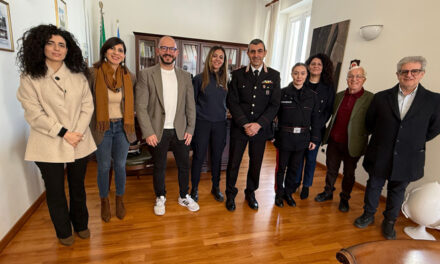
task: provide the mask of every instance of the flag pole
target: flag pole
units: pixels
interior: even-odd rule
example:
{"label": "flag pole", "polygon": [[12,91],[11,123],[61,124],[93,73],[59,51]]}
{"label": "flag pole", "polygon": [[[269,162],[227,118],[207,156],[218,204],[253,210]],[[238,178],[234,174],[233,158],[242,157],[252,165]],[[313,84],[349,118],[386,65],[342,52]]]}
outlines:
{"label": "flag pole", "polygon": [[102,1],[99,1],[100,12],[101,18],[100,35],[100,43],[99,47],[101,48],[105,41],[106,41],[105,30],[104,22],[103,9],[103,5]]}
{"label": "flag pole", "polygon": [[119,19],[116,20],[117,26],[117,37],[120,38],[119,24]]}

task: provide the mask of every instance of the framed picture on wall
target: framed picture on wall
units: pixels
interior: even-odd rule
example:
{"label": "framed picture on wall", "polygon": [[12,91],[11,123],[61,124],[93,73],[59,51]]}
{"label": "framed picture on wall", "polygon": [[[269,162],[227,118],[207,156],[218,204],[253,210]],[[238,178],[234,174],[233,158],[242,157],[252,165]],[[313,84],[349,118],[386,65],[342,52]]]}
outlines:
{"label": "framed picture on wall", "polygon": [[2,0],[0,0],[0,50],[10,51],[12,52],[14,51],[12,30],[10,14],[9,5],[8,3]]}
{"label": "framed picture on wall", "polygon": [[56,23],[57,27],[64,28],[62,29],[67,29],[67,20],[68,22],[67,15],[67,5],[65,0],[55,0],[56,18]]}
{"label": "framed picture on wall", "polygon": [[335,88],[337,89],[344,55],[346,42],[348,34],[350,20],[347,20],[316,28],[313,31],[310,53],[312,55],[319,53],[323,53],[329,56],[333,63],[334,67],[334,76],[333,76]]}

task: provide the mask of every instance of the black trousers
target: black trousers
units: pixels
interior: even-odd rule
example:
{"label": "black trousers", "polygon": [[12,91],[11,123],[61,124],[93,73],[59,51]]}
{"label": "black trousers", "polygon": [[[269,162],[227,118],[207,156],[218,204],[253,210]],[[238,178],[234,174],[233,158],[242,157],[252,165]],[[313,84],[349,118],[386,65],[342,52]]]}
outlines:
{"label": "black trousers", "polygon": [[210,145],[211,162],[212,188],[219,188],[221,170],[221,160],[223,151],[226,144],[226,121],[213,122],[197,119],[194,135],[192,141],[193,157],[191,171],[191,177],[192,189],[197,190],[200,179],[201,168],[205,159],[208,148]]}
{"label": "black trousers", "polygon": [[343,161],[343,171],[342,190],[340,196],[342,199],[349,200],[355,181],[355,171],[360,157],[351,157],[349,154],[348,147],[347,143],[339,143],[334,141],[330,139],[328,143],[326,154],[326,162],[327,170],[326,179],[325,192],[329,194],[335,190],[334,186],[338,176],[341,163]]}
{"label": "black trousers", "polygon": [[253,194],[255,190],[257,190],[259,186],[259,182],[260,172],[266,144],[266,140],[261,140],[249,141],[245,139],[237,138],[231,138],[230,145],[229,157],[226,175],[226,194],[228,198],[235,198],[236,194],[238,193],[238,189],[235,187],[242,158],[247,145],[249,143],[248,153],[249,157],[249,167],[247,175],[247,181],[245,193],[248,194]]}
{"label": "black trousers", "polygon": [[178,169],[178,179],[179,183],[180,197],[184,198],[188,192],[189,178],[189,146],[185,145],[185,140],[179,140],[174,129],[164,129],[161,140],[156,147],[149,147],[151,153],[154,161],[153,178],[154,189],[157,197],[166,195],[165,180],[165,176],[167,160],[167,153],[170,147],[175,158]]}
{"label": "black trousers", "polygon": [[46,187],[46,198],[48,207],[52,222],[55,228],[56,234],[58,238],[66,238],[72,235],[72,225],[76,232],[82,231],[88,229],[88,212],[86,202],[86,194],[84,185],[84,181],[87,167],[88,157],[78,159],[71,163],[66,163],[67,169],[67,176],[70,200],[70,209],[68,206],[65,192],[64,181],[64,163],[59,163],[37,162],[36,163],[40,170]]}
{"label": "black trousers", "polygon": [[[406,188],[409,184],[409,182],[399,181],[388,181],[387,187],[387,191],[386,208],[383,214],[386,219],[390,221],[395,221],[399,214],[404,198]],[[374,215],[377,209],[379,203],[380,195],[387,178],[378,176],[369,173],[369,178],[367,184],[364,200],[364,211],[369,214]]]}
{"label": "black trousers", "polygon": [[294,180],[296,175],[286,173],[286,168],[287,166],[294,171],[297,171],[303,159],[304,155],[305,149],[301,149],[303,150],[293,151],[277,150],[277,162],[276,171],[275,188],[276,194],[283,195],[283,194],[292,195],[295,183]]}

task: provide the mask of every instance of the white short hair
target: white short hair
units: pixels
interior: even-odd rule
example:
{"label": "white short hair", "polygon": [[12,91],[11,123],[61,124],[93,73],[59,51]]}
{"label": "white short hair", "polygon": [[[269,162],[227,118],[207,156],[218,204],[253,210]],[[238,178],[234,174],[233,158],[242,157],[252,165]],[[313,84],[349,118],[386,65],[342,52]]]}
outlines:
{"label": "white short hair", "polygon": [[352,70],[358,69],[362,69],[363,73],[363,76],[366,77],[367,75],[366,71],[365,70],[362,66],[353,66],[352,69],[351,67],[347,73],[347,78],[349,74]]}

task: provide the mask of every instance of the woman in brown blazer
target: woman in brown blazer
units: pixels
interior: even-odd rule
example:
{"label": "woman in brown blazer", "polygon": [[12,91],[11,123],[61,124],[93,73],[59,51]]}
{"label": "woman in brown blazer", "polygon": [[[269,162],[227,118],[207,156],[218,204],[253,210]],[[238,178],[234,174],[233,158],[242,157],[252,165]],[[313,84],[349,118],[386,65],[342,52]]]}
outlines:
{"label": "woman in brown blazer", "polygon": [[126,213],[123,201],[123,196],[125,192],[126,173],[125,167],[129,146],[129,142],[134,142],[136,138],[134,126],[134,108],[133,89],[134,79],[126,67],[125,62],[126,47],[124,42],[120,38],[112,37],[105,42],[100,50],[100,60],[94,64],[90,71],[89,81],[94,103],[95,109],[90,126],[97,146],[96,156],[98,167],[97,179],[99,191],[101,199],[101,217],[103,221],[109,222],[111,217],[110,204],[108,197],[109,191],[109,173],[112,162],[115,173],[116,199],[116,215],[119,219],[123,219]]}
{"label": "woman in brown blazer", "polygon": [[[74,241],[72,233],[72,227],[79,237],[84,239],[90,237],[90,232],[88,228],[88,214],[84,184],[87,164],[87,156],[95,151],[96,147],[89,128],[90,120],[94,109],[92,98],[86,77],[88,72],[80,50],[72,34],[53,25],[41,25],[30,29],[24,33],[17,59],[22,73],[17,96],[25,112],[24,116],[30,126],[30,132],[25,155],[25,160],[34,161],[40,170],[46,187],[46,198],[51,218],[58,238],[62,245],[72,245]],[[70,207],[68,207],[64,188],[64,177],[65,165],[67,169],[67,177],[69,185]]]}

